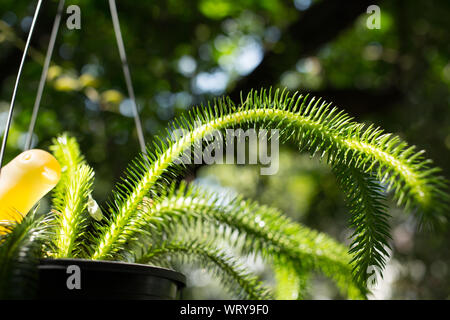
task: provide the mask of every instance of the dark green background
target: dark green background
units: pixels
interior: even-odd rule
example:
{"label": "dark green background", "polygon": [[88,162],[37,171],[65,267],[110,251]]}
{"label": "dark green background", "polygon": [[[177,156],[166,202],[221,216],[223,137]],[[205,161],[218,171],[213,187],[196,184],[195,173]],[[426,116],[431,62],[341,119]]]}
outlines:
{"label": "dark green background", "polygon": [[[227,94],[236,99],[241,91],[268,86],[283,87],[323,97],[351,113],[357,120],[376,124],[418,146],[442,168],[445,176],[450,178],[450,21],[450,2],[446,0],[435,1],[231,0],[182,0],[130,1],[118,0],[117,7],[146,138],[148,142],[177,115],[216,96]],[[47,83],[35,132],[38,148],[47,148],[54,136],[67,130],[78,138],[88,161],[96,170],[95,198],[102,204],[107,199],[113,184],[139,149],[133,118],[126,116],[126,104],[119,105],[126,92],[107,1],[85,1],[66,1],[66,5],[77,4],[81,9],[81,30],[67,30],[64,17],[53,57],[53,77]],[[284,210],[293,217],[312,227],[327,232],[342,241],[348,241],[347,213],[333,177],[325,166],[298,155],[288,148],[283,149],[279,175],[263,178],[254,167],[215,166],[197,171],[201,184],[226,186]],[[392,298],[449,299],[450,275],[449,232],[418,232],[413,217],[392,207],[393,257],[386,273],[387,286],[379,297]],[[6,162],[22,150],[56,7],[58,1],[44,1],[19,89],[13,123],[7,147]],[[37,1],[2,0],[0,6],[0,121],[3,129],[27,29]],[[318,277],[312,284],[311,298],[335,297],[335,291],[328,282]],[[381,30],[368,30],[366,7],[376,3],[381,9]],[[194,297],[223,297],[206,279],[202,288],[193,291]],[[93,81],[82,86],[79,76],[89,74]],[[200,84],[207,83],[218,85],[208,91]]]}

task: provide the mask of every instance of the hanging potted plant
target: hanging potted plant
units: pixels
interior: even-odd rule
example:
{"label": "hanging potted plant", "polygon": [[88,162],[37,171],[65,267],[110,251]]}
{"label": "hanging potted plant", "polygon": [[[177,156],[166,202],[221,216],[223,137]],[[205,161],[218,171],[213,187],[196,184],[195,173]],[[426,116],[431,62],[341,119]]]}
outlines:
{"label": "hanging potted plant", "polygon": [[[423,223],[440,224],[447,218],[448,197],[444,180],[422,155],[397,137],[384,133],[379,129],[354,122],[349,116],[326,103],[281,91],[272,93],[252,91],[238,106],[225,99],[215,102],[211,108],[196,108],[187,117],[175,122],[173,129],[183,129],[187,134],[175,137],[168,131],[167,136],[133,161],[113,192],[109,202],[102,210],[91,197],[94,174],[82,155],[74,138],[64,135],[56,138],[51,150],[61,167],[61,179],[53,191],[51,212],[40,216],[32,211],[22,219],[5,226],[0,238],[0,297],[23,297],[25,293],[33,293],[41,298],[177,298],[184,283],[184,276],[169,270],[183,264],[198,264],[216,276],[234,297],[248,299],[286,298],[305,290],[298,283],[312,272],[319,272],[332,279],[346,298],[363,298],[367,295],[368,267],[383,269],[390,235],[387,211],[383,203],[388,189],[399,204],[418,213]],[[226,202],[218,195],[179,181],[185,166],[178,159],[186,150],[199,143],[209,144],[208,135],[231,128],[251,128],[279,129],[280,141],[292,141],[303,151],[318,155],[330,164],[347,198],[351,216],[350,225],[354,230],[351,250],[327,236],[292,221],[276,210],[239,197]],[[277,282],[275,290],[270,290],[239,264],[238,257],[258,254],[273,267]],[[224,243],[233,248],[233,252],[224,249]]]}

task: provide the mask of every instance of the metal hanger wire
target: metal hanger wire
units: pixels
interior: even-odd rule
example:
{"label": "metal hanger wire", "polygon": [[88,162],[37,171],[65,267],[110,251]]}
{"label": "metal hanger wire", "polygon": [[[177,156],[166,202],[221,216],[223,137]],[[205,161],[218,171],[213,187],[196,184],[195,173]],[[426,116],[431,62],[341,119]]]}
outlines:
{"label": "metal hanger wire", "polygon": [[[125,80],[130,100],[132,101],[132,108],[141,151],[146,154],[145,140],[141,123],[137,108],[136,100],[126,55],[125,48],[121,32],[115,0],[109,0],[109,3],[113,25]],[[49,43],[40,80],[31,118],[25,144],[25,150],[30,149],[34,130],[45,84],[54,48],[64,6],[66,0],[60,0],[58,6],[52,29]],[[22,71],[38,15],[43,1],[39,0],[37,4],[27,40],[22,57],[13,92],[8,116],[3,138],[0,154],[0,173],[1,170],[6,144],[11,124],[17,92],[19,82],[21,77]]]}
{"label": "metal hanger wire", "polygon": [[24,50],[18,72],[15,83],[11,100],[10,105],[8,116],[4,132],[3,137],[0,153],[0,170],[1,170],[7,141],[15,104],[16,96],[18,87],[28,50],[35,25],[41,6],[43,0],[39,0],[37,5],[35,11],[33,18],[28,35]]}
{"label": "metal hanger wire", "polygon": [[139,141],[142,153],[146,155],[146,150],[144,136],[139,115],[138,113],[134,90],[132,83],[131,76],[128,64],[126,55],[125,48],[120,27],[118,15],[115,0],[109,0],[109,5],[111,13],[115,34],[123,71],[128,92],[129,97],[132,103],[133,113]]}
{"label": "metal hanger wire", "polygon": [[39,83],[38,90],[35,101],[27,135],[24,149],[29,150],[31,146],[32,138],[35,125],[44,88],[47,77],[56,39],[60,24],[62,12],[65,4],[65,0],[60,0],[58,6],[57,11],[53,25],[50,38],[49,45],[47,51],[41,76]]}

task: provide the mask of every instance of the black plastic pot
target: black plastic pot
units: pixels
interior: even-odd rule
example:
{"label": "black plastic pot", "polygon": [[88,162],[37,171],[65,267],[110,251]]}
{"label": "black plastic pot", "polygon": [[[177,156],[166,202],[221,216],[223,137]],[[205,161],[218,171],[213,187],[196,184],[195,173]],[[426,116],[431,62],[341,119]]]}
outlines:
{"label": "black plastic pot", "polygon": [[135,299],[139,300],[166,299],[179,299],[186,282],[186,278],[183,274],[168,269],[137,264],[107,261],[96,261],[76,259],[43,259],[38,267],[39,273],[38,299]]}

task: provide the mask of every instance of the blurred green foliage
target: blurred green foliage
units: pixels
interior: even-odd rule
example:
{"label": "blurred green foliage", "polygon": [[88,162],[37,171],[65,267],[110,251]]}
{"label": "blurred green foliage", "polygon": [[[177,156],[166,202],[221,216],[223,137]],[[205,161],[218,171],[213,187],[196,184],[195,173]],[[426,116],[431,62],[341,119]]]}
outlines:
{"label": "blurred green foliage", "polygon": [[[122,30],[147,143],[174,118],[191,107],[223,94],[235,94],[248,85],[257,88],[266,83],[312,93],[337,103],[360,120],[376,124],[427,150],[427,154],[450,176],[450,8],[450,2],[445,0],[423,1],[372,1],[381,7],[381,30],[371,30],[366,27],[367,14],[361,9],[355,15],[336,13],[331,0],[187,0],[123,1],[117,3]],[[82,17],[81,30],[68,30],[63,20],[58,38],[35,132],[34,143],[38,148],[48,148],[52,137],[67,130],[76,136],[87,159],[96,172],[94,196],[101,204],[128,162],[134,158],[139,148],[116,45],[107,1],[72,0],[65,3],[80,5]],[[286,150],[282,154],[279,174],[272,177],[259,176],[256,167],[215,166],[202,170],[200,176],[277,207],[309,225],[345,241],[350,233],[345,227],[348,216],[332,175],[319,163]],[[437,233],[417,232],[416,222],[392,210],[394,231],[393,255],[384,290],[379,296],[391,298],[450,298],[450,235],[448,231]],[[16,108],[7,147],[5,163],[22,150],[56,7],[58,1],[44,1],[19,89]],[[36,2],[3,0],[0,5],[0,124],[3,129],[23,46]],[[344,12],[353,12],[356,0],[342,5]],[[331,289],[317,293],[317,297],[334,296]]]}

